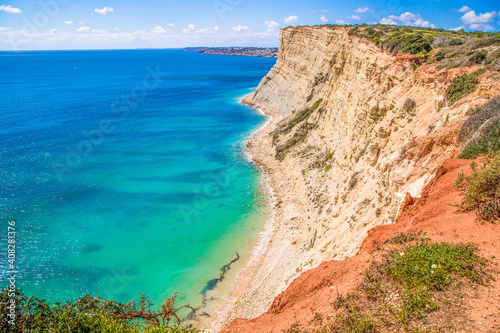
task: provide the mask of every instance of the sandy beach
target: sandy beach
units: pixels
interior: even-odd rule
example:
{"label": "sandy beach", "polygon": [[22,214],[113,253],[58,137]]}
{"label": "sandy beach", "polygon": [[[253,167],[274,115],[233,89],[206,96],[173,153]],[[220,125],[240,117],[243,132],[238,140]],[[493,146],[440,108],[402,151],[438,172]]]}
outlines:
{"label": "sandy beach", "polygon": [[289,251],[284,250],[292,244],[287,236],[288,230],[286,221],[298,217],[298,207],[304,208],[300,203],[305,201],[302,193],[293,186],[290,186],[290,179],[295,177],[297,171],[292,168],[284,167],[275,158],[275,149],[272,145],[272,133],[282,118],[281,114],[272,109],[256,104],[248,94],[241,103],[257,109],[269,117],[267,123],[250,137],[246,146],[250,158],[263,172],[263,186],[269,194],[270,204],[273,210],[271,217],[266,222],[263,230],[260,234],[259,240],[252,251],[250,259],[243,270],[237,276],[232,286],[231,293],[215,319],[211,324],[211,331],[217,332],[236,318],[252,318],[259,315],[267,310],[275,296],[285,289],[287,285],[281,280],[283,276],[280,271],[275,271],[277,262]]}

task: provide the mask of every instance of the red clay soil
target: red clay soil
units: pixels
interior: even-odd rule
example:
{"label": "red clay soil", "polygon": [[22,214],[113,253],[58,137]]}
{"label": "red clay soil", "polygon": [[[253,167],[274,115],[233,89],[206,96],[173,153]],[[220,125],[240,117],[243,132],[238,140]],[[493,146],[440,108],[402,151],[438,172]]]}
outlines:
{"label": "red clay soil", "polygon": [[[493,268],[497,271],[500,257],[500,224],[480,221],[473,212],[463,212],[451,204],[458,204],[462,198],[461,192],[455,189],[453,185],[459,171],[471,172],[468,160],[449,159],[439,168],[434,178],[424,189],[420,199],[415,199],[404,210],[395,224],[376,227],[369,231],[368,235],[357,254],[345,260],[324,262],[319,266],[304,273],[299,277],[282,293],[275,299],[267,312],[253,320],[237,319],[221,331],[225,333],[247,333],[282,332],[291,328],[295,324],[299,324],[301,328],[315,329],[321,326],[318,318],[333,318],[335,314],[333,303],[339,295],[345,295],[356,288],[363,279],[363,273],[369,266],[372,261],[380,258],[393,246],[384,242],[402,233],[421,232],[433,242],[466,243],[473,243],[477,245],[481,254],[492,262]],[[488,286],[480,286],[472,297],[466,297],[464,304],[474,332],[500,332],[500,279],[495,272],[495,280]]]}

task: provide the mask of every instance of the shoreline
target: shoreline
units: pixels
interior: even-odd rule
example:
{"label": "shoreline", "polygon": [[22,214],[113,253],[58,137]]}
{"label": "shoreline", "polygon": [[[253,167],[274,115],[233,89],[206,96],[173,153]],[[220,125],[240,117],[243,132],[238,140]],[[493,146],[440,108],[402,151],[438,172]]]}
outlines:
{"label": "shoreline", "polygon": [[248,138],[244,141],[244,154],[246,159],[262,171],[262,175],[261,186],[268,195],[269,205],[271,208],[271,216],[264,223],[263,228],[259,235],[258,239],[250,253],[250,258],[237,275],[232,284],[230,293],[226,301],[217,313],[217,318],[210,323],[210,332],[218,332],[222,329],[230,324],[232,320],[241,316],[239,311],[243,310],[239,302],[244,302],[246,306],[255,307],[256,304],[250,304],[245,299],[247,294],[250,290],[249,286],[258,268],[262,266],[265,259],[267,258],[266,253],[276,231],[276,222],[279,215],[276,211],[278,199],[273,183],[273,178],[272,173],[269,167],[259,159],[255,157],[255,145],[259,139],[263,139],[264,135],[273,129],[282,117],[278,112],[254,102],[250,97],[255,93],[253,92],[239,99],[240,104],[253,108],[257,112],[267,117],[266,121],[260,127],[250,134]]}
{"label": "shoreline", "polygon": [[204,332],[214,333],[219,331],[230,323],[227,319],[240,295],[246,291],[246,286],[252,274],[252,269],[258,265],[262,259],[274,229],[273,223],[274,215],[275,194],[274,190],[270,185],[270,178],[268,173],[260,163],[256,162],[249,146],[254,138],[272,124],[275,117],[271,114],[254,105],[250,105],[244,100],[249,96],[253,95],[255,88],[250,92],[234,100],[241,106],[246,106],[252,108],[249,111],[265,117],[264,122],[249,132],[237,145],[245,162],[253,164],[257,169],[261,171],[261,178],[258,183],[258,192],[264,196],[266,204],[264,205],[265,211],[261,213],[266,216],[260,219],[260,224],[257,234],[253,236],[250,241],[248,250],[243,253],[239,252],[240,257],[240,261],[235,264],[235,270],[231,269],[227,277],[226,281],[222,281],[218,286],[208,291],[205,296],[206,300],[202,304],[197,310],[201,310],[201,314],[187,319],[187,324],[202,330]]}

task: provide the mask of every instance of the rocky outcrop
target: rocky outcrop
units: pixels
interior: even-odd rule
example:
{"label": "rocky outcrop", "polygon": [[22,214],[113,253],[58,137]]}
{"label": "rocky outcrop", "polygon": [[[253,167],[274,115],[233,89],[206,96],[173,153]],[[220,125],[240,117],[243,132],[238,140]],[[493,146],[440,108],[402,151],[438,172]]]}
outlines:
{"label": "rocky outcrop", "polygon": [[[485,102],[500,93],[499,73],[487,72],[480,77],[477,90],[449,107],[444,97],[446,88],[453,77],[476,68],[436,69],[433,65],[422,64],[419,58],[411,55],[397,56],[382,52],[376,45],[348,34],[348,27],[292,27],[281,30],[278,61],[246,102],[258,106],[274,116],[272,123],[254,137],[248,145],[255,160],[269,173],[271,186],[275,191],[275,218],[270,222],[272,231],[260,249],[260,261],[243,275],[248,278],[232,301],[233,306],[228,318],[252,318],[268,310],[272,300],[302,273],[328,260],[340,260],[353,256],[359,249],[369,230],[376,226],[393,224],[402,206],[407,206],[419,198],[422,190],[445,159],[456,156],[459,150],[455,143],[455,137],[469,107]],[[276,155],[276,147],[282,150]]]}

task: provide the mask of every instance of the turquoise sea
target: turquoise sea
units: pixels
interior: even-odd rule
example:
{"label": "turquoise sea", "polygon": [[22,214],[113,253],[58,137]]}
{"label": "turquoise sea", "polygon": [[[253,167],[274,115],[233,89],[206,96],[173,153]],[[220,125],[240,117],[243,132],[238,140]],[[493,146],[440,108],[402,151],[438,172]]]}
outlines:
{"label": "turquoise sea", "polygon": [[16,221],[16,266],[18,273],[16,283],[25,293],[54,302],[68,300],[88,293],[122,301],[131,300],[139,292],[150,295],[157,304],[175,291],[181,292],[183,299],[199,304],[204,292],[214,287],[224,265],[241,255],[248,254],[262,226],[267,209],[255,204],[263,199],[259,191],[261,172],[244,158],[243,143],[250,133],[263,124],[265,118],[239,103],[238,99],[252,90],[275,63],[275,59],[205,55],[181,50],[112,50],[106,51],[66,51],[0,52],[0,230],[1,242],[0,264],[1,282],[6,284],[7,258],[7,221]]}

